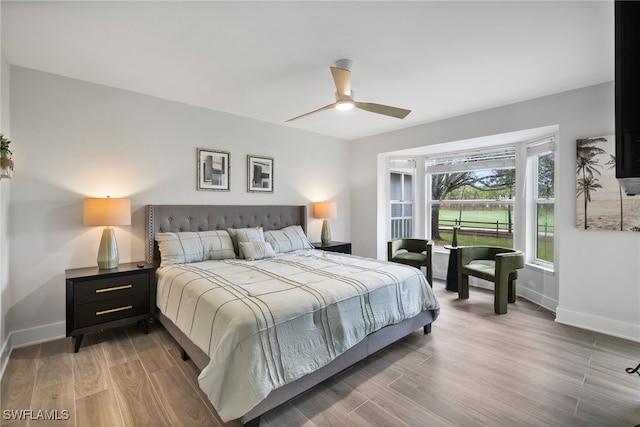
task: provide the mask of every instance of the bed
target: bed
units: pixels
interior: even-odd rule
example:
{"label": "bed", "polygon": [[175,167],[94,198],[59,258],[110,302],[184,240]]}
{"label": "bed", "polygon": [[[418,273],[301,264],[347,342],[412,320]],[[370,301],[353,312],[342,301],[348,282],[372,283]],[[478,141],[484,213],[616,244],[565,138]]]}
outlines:
{"label": "bed", "polygon": [[[147,260],[159,266],[157,271],[159,320],[182,348],[183,356],[191,358],[201,371],[199,382],[223,420],[239,419],[244,425],[258,426],[261,415],[401,338],[421,328],[428,334],[439,312],[438,304],[421,272],[411,267],[370,259],[315,250],[306,242],[307,206],[148,205],[146,209]],[[198,253],[194,260],[167,257],[172,247],[179,247],[182,253]],[[238,234],[233,241],[233,253],[229,256],[227,230]],[[261,238],[252,239],[241,233],[259,233]],[[215,253],[214,259],[201,259],[203,253]],[[212,235],[217,239],[212,250],[208,245]],[[198,250],[186,251],[193,240]],[[236,259],[235,253],[243,249],[243,259]]]}

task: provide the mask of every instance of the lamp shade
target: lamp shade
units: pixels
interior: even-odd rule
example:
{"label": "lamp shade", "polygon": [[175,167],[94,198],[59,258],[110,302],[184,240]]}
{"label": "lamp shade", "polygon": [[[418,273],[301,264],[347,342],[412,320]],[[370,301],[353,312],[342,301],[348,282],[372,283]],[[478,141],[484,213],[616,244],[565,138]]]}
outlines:
{"label": "lamp shade", "polygon": [[130,199],[116,198],[106,198],[88,198],[84,200],[84,224],[88,226],[108,226],[131,225],[131,206]]}
{"label": "lamp shade", "polygon": [[337,218],[337,206],[336,202],[322,201],[324,202],[317,202],[313,204],[314,218]]}

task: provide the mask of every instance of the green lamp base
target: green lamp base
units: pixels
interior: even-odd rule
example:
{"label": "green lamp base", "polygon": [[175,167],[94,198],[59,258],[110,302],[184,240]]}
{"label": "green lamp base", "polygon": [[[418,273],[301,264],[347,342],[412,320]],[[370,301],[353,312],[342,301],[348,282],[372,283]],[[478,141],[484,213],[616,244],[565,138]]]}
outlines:
{"label": "green lamp base", "polygon": [[97,261],[99,269],[112,269],[117,267],[119,263],[119,257],[116,239],[114,230],[110,227],[105,227],[103,231],[98,253],[97,257]]}
{"label": "green lamp base", "polygon": [[321,242],[323,245],[327,245],[331,243],[331,233],[329,225],[328,219],[324,219],[323,222],[321,233]]}

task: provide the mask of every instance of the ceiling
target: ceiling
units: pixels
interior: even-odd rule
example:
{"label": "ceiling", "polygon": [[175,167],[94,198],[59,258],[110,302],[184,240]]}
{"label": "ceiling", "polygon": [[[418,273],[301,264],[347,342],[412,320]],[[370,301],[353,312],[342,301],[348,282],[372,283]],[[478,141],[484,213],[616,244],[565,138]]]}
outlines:
{"label": "ceiling", "polygon": [[[1,38],[3,53],[10,64],[123,89],[264,121],[350,140],[612,80],[614,75],[613,1],[526,2],[522,1],[416,1],[408,2],[356,1],[352,2],[324,1],[207,1],[191,2],[181,1],[41,2],[1,1]],[[287,124],[285,120],[334,102],[335,87],[328,67],[341,58],[353,59],[352,86],[357,101],[379,103],[413,110],[404,120],[358,110],[344,112],[329,110]]]}

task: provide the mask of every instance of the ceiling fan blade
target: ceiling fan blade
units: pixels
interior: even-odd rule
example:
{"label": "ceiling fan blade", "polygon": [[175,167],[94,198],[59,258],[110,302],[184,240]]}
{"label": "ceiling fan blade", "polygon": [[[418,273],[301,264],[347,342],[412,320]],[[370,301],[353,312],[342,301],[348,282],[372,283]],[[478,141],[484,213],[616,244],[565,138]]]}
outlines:
{"label": "ceiling fan blade", "polygon": [[401,119],[405,118],[411,111],[405,109],[394,107],[373,103],[355,102],[355,107],[363,110],[384,115],[393,117]]}
{"label": "ceiling fan blade", "polygon": [[332,66],[330,67],[336,88],[337,93],[342,96],[351,97],[351,71],[344,69]]}
{"label": "ceiling fan blade", "polygon": [[331,103],[333,104],[330,104],[320,108],[292,118],[285,121],[289,122],[297,120],[315,113],[326,110],[330,109],[335,108],[336,103]]}

